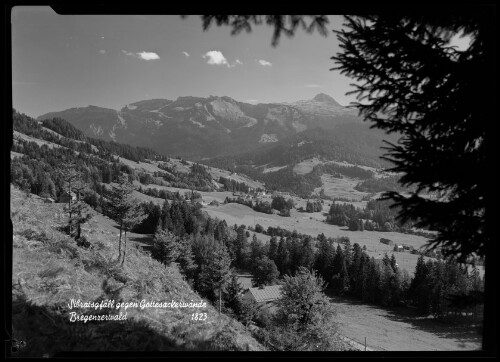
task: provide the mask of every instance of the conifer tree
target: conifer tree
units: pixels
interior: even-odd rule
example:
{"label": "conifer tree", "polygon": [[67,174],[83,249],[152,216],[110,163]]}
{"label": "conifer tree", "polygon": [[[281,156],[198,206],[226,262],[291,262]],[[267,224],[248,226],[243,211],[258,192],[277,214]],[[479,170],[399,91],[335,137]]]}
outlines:
{"label": "conifer tree", "polygon": [[194,279],[197,268],[197,266],[194,260],[194,255],[191,243],[189,238],[185,237],[179,241],[178,247],[179,253],[177,260],[179,265],[180,271],[185,275],[187,279],[191,281]]}
{"label": "conifer tree", "polygon": [[[334,68],[357,81],[354,92],[360,102],[355,103],[362,116],[376,127],[389,132],[397,132],[403,136],[397,145],[388,143],[386,158],[395,164],[389,171],[404,173],[400,182],[406,186],[414,185],[418,188],[409,196],[389,191],[385,196],[395,201],[395,205],[402,207],[397,219],[402,223],[416,219],[415,227],[428,227],[439,232],[437,237],[429,241],[430,248],[441,247],[444,256],[457,256],[462,262],[472,255],[485,256],[486,245],[493,235],[486,230],[485,215],[488,187],[486,140],[489,120],[493,118],[494,91],[481,81],[494,73],[494,16],[485,7],[481,12],[453,15],[434,14],[410,16],[386,15],[346,16],[343,29],[337,32],[342,50],[333,58],[338,65]],[[470,38],[470,45],[463,50],[452,45],[451,39],[458,35]],[[441,196],[434,199],[424,198],[422,192],[436,192]]]}
{"label": "conifer tree", "polygon": [[325,280],[331,280],[331,273],[334,251],[332,246],[324,236],[320,236],[318,242],[318,250],[315,261],[314,265],[314,269],[316,269]]}
{"label": "conifer tree", "polygon": [[213,248],[208,250],[206,261],[201,266],[201,271],[199,275],[199,283],[202,293],[206,295],[211,300],[214,302],[219,300],[219,311],[221,311],[222,298],[222,294],[225,290],[231,279],[231,268],[230,270],[231,260],[229,254],[225,246],[220,242],[215,241]]}
{"label": "conifer tree", "polygon": [[[92,215],[90,209],[87,204],[83,202],[83,193],[87,186],[83,179],[83,174],[75,163],[63,163],[58,172],[64,183],[63,190],[69,195],[68,202],[64,209],[68,216],[68,220],[69,234],[73,236],[74,231],[75,233],[74,227],[76,227],[76,233],[75,238],[80,240],[81,234],[81,225],[91,219]],[[76,200],[73,200],[72,194],[76,194]]]}
{"label": "conifer tree", "polygon": [[349,277],[345,258],[344,253],[339,245],[338,245],[332,265],[332,286],[334,290],[341,294],[345,293],[349,288]]}
{"label": "conifer tree", "polygon": [[251,263],[253,266],[255,262],[264,255],[264,252],[263,247],[261,243],[257,238],[255,232],[252,237],[252,240],[250,244],[250,250],[251,252],[250,257]]}
{"label": "conifer tree", "polygon": [[278,261],[277,265],[279,270],[282,275],[289,272],[290,262],[290,254],[284,237],[282,236],[279,241],[277,255]]}
{"label": "conifer tree", "polygon": [[397,272],[395,271],[399,268],[397,268],[397,264],[396,259],[394,254],[392,254],[391,257],[390,261],[390,265],[394,272]]}
{"label": "conifer tree", "polygon": [[269,253],[268,257],[276,263],[277,263],[278,251],[278,243],[277,238],[276,236],[272,236],[269,243]]}
{"label": "conifer tree", "polygon": [[141,210],[138,207],[137,202],[132,195],[134,188],[133,184],[129,182],[127,175],[123,175],[117,176],[117,186],[113,185],[111,191],[107,193],[108,200],[107,211],[118,224],[120,232],[119,237],[119,250],[118,261],[122,260],[122,264],[126,258],[122,258],[122,232],[131,225],[136,225],[133,223],[142,218]]}
{"label": "conifer tree", "polygon": [[164,230],[160,230],[154,236],[152,248],[151,252],[151,256],[156,259],[163,264],[164,264],[165,268],[171,264],[172,262],[176,261],[179,255],[181,247],[178,237],[176,237],[171,233]]}
{"label": "conifer tree", "polygon": [[284,345],[284,349],[301,350],[331,350],[338,326],[335,322],[335,311],[332,305],[324,293],[325,284],[322,278],[316,272],[312,272],[301,266],[294,276],[285,275],[281,290],[282,296],[277,302],[276,322],[278,327],[271,334],[272,341],[279,345]]}
{"label": "conifer tree", "polygon": [[229,282],[226,288],[224,295],[223,295],[225,307],[230,309],[235,316],[241,316],[242,312],[242,305],[243,301],[241,296],[244,290],[241,286],[238,280],[238,275],[232,269],[231,273],[231,277]]}

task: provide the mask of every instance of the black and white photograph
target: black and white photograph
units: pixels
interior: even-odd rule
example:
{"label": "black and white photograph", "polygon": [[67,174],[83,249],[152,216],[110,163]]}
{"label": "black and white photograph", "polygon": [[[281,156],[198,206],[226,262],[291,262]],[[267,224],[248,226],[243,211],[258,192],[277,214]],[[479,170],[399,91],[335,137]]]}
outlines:
{"label": "black and white photograph", "polygon": [[289,352],[322,352],[358,357],[452,353],[456,356],[496,352],[495,250],[490,208],[496,194],[490,185],[497,169],[492,163],[496,96],[496,4],[439,6],[437,11],[373,11],[376,7],[334,15],[177,15],[151,11],[123,12],[72,12],[45,5],[12,5],[7,10],[6,88],[12,94],[5,99],[5,182],[6,204],[5,269],[8,306],[6,356],[13,358],[77,357],[89,353],[130,358],[139,353],[169,357],[169,353],[226,352],[241,351],[244,356],[295,356]]}

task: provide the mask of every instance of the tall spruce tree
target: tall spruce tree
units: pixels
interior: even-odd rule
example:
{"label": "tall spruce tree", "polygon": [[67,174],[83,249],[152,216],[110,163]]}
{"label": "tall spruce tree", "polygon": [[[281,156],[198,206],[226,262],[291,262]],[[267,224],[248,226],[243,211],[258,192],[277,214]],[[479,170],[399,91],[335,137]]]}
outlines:
{"label": "tall spruce tree", "polygon": [[277,263],[278,251],[278,241],[276,236],[272,236],[269,243],[269,253],[268,257],[276,263]]}
{"label": "tall spruce tree", "polygon": [[[409,197],[392,191],[384,196],[395,201],[395,205],[402,207],[397,219],[402,223],[416,219],[416,227],[427,227],[440,233],[428,243],[430,248],[440,247],[445,256],[456,256],[462,261],[473,255],[485,256],[486,244],[491,241],[491,234],[486,231],[485,212],[488,196],[487,155],[486,148],[488,121],[493,118],[493,91],[482,82],[494,73],[494,19],[484,9],[479,13],[472,12],[460,15],[433,14],[410,16],[381,15],[365,16],[346,16],[344,28],[337,32],[342,51],[332,58],[339,64],[335,69],[358,82],[354,91],[360,101],[355,104],[362,116],[376,127],[391,133],[396,132],[402,136],[397,145],[389,144],[385,158],[395,164],[390,171],[402,173],[401,182],[405,186],[416,185],[417,189]],[[451,43],[452,38],[459,34],[471,40],[467,48],[460,49]],[[435,192],[440,196],[433,199],[422,197],[422,192]]]}
{"label": "tall spruce tree", "polygon": [[335,256],[333,260],[332,267],[332,280],[331,284],[333,289],[340,294],[344,294],[349,288],[349,277],[344,254],[339,244],[336,251]]}
{"label": "tall spruce tree", "polygon": [[227,249],[222,242],[215,241],[213,248],[210,249],[204,262],[201,267],[201,271],[199,276],[201,291],[205,295],[214,303],[218,300],[219,307],[219,311],[221,311],[222,305],[222,296],[231,280],[231,260]]}

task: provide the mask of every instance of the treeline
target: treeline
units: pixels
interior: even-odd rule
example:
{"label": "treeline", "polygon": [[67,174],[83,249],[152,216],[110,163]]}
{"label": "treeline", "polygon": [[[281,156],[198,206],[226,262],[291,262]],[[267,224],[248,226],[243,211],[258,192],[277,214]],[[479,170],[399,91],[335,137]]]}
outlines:
{"label": "treeline", "polygon": [[411,189],[403,186],[399,183],[400,176],[396,175],[386,177],[378,178],[370,178],[357,184],[354,189],[361,192],[378,193],[378,192],[391,191],[402,192],[407,191]]}
{"label": "treeline", "polygon": [[[409,273],[399,268],[394,253],[390,258],[386,253],[382,260],[377,260],[371,257],[356,242],[352,247],[349,242],[344,244],[344,249],[339,245],[335,248],[332,241],[320,236],[318,243],[318,252],[315,266],[324,279],[331,281],[330,287],[335,293],[351,296],[368,302],[387,306],[414,305],[424,314],[431,313],[438,317],[465,312],[474,312],[482,303],[481,294],[483,290],[484,282],[475,266],[469,274],[466,267],[460,265],[455,261],[434,261],[429,259],[426,263],[422,254],[418,259],[414,278],[410,278]],[[461,304],[454,303],[454,300],[462,300]]]}
{"label": "treeline", "polygon": [[83,175],[83,181],[87,183],[90,190],[99,192],[101,183],[109,183],[115,180],[121,174],[123,165],[121,165],[115,161],[106,161],[98,157],[81,152],[77,154],[71,150],[66,148],[50,148],[46,145],[39,146],[34,142],[29,142],[22,140],[13,145],[12,151],[22,153],[23,157],[17,157],[11,160],[11,182],[32,193],[44,197],[57,198],[64,190],[64,185],[60,169],[61,164],[66,163],[75,163],[78,169]]}
{"label": "treeline", "polygon": [[320,212],[323,210],[323,205],[322,201],[316,200],[314,201],[307,201],[306,208],[306,210],[305,211],[309,213]]}
{"label": "treeline", "polygon": [[157,167],[168,172],[163,173],[155,172],[155,176],[161,177],[164,181],[168,182],[169,186],[180,188],[192,189],[200,191],[210,192],[214,190],[214,186],[213,179],[206,166],[195,163],[191,166],[189,172],[183,172],[179,171],[165,163],[159,163]]}
{"label": "treeline", "polygon": [[416,234],[432,238],[432,234],[424,231],[413,231],[414,221],[409,221],[403,224],[395,219],[399,212],[399,207],[391,207],[393,203],[389,200],[370,200],[364,209],[356,208],[352,204],[344,203],[332,203],[327,216],[326,221],[331,224],[341,226],[348,226],[350,231],[392,231],[405,233]]}
{"label": "treeline", "polygon": [[364,180],[372,178],[375,175],[372,171],[364,169],[358,166],[352,165],[353,166],[345,165],[341,165],[333,163],[326,163],[315,166],[318,170],[318,172],[329,174],[333,175],[334,177],[341,178],[344,176],[355,178],[363,179]]}
{"label": "treeline", "polygon": [[52,119],[47,119],[42,121],[42,125],[47,128],[50,129],[63,136],[75,140],[82,141],[86,141],[87,139],[83,132],[72,125],[68,122],[60,118],[54,118]]}
{"label": "treeline", "polygon": [[84,133],[65,120],[60,118],[55,118],[51,119],[47,119],[42,122],[43,126],[52,130],[60,134],[65,137],[86,142],[100,149],[112,154],[137,162],[149,160],[156,160],[161,161],[166,159],[167,157],[159,154],[155,151],[146,147],[132,146],[125,144],[97,139],[85,136]]}
{"label": "treeline", "polygon": [[56,137],[60,145],[65,144],[74,147],[50,147],[45,144],[40,146],[36,142],[19,139],[14,140],[11,150],[23,154],[23,157],[16,157],[11,160],[11,182],[25,190],[37,195],[57,199],[64,190],[64,185],[61,165],[68,163],[74,164],[77,171],[82,173],[82,181],[88,186],[82,192],[82,196],[93,202],[102,198],[102,185],[117,181],[118,177],[124,172],[128,175],[130,181],[138,180],[140,174],[128,166],[120,163],[118,158],[101,149],[93,150],[88,143],[81,143],[61,138],[45,130],[34,119],[14,112],[14,129],[21,131],[32,130],[32,137],[43,135],[49,142],[51,137]]}
{"label": "treeline", "polygon": [[224,189],[228,191],[235,192],[235,191],[240,192],[248,193],[249,189],[248,185],[243,182],[239,182],[229,178],[226,178],[222,176],[220,176],[219,181],[219,183],[223,185]]}
{"label": "treeline", "polygon": [[[142,147],[136,147],[125,144],[100,140],[85,136],[81,131],[65,120],[60,118],[47,119],[40,123],[34,119],[13,109],[13,130],[27,135],[63,146],[79,152],[93,153],[91,145],[93,145],[99,149],[97,156],[108,159],[111,154],[138,162],[148,159],[165,160],[166,156],[161,155],[150,149]],[[50,129],[67,138],[62,138],[44,129],[43,127]],[[74,142],[75,140],[85,142]]]}
{"label": "treeline", "polygon": [[175,192],[163,189],[151,188],[144,188],[140,185],[137,191],[149,196],[157,198],[161,198],[165,200],[174,200],[178,201],[202,199],[202,195],[198,192],[194,191],[186,191],[183,196],[179,191],[175,191]]}
{"label": "treeline", "polygon": [[287,201],[283,196],[279,195],[272,198],[272,202],[270,203],[262,200],[258,200],[254,203],[251,199],[245,199],[241,197],[234,198],[226,197],[224,203],[236,203],[241,204],[247,206],[251,208],[255,211],[264,213],[268,214],[272,214],[274,209],[279,211],[279,216],[290,216],[290,210],[295,207],[293,200],[290,197]]}
{"label": "treeline", "polygon": [[235,168],[236,172],[244,174],[251,178],[265,183],[267,189],[275,191],[282,191],[291,193],[303,198],[308,198],[314,190],[316,188],[322,186],[321,175],[317,172],[313,172],[303,175],[295,174],[293,171],[293,166],[288,166],[277,171],[265,173],[257,170],[251,166],[239,166]]}

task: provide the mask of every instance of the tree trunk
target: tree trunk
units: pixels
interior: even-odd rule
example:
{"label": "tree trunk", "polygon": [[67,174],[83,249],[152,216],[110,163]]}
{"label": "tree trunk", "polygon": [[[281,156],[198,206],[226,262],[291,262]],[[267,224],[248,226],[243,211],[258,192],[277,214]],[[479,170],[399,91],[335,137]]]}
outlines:
{"label": "tree trunk", "polygon": [[71,179],[69,179],[69,232],[70,238],[72,235],[72,215],[71,200],[72,202],[71,193]]}
{"label": "tree trunk", "polygon": [[120,225],[120,229],[119,244],[119,252],[118,261],[120,261],[121,255],[121,245],[122,231],[122,227],[123,223],[121,221]]}
{"label": "tree trunk", "polygon": [[124,233],[124,244],[123,257],[121,265],[123,266],[125,262],[126,256],[127,239],[126,234],[127,234],[127,230],[125,228]]}

